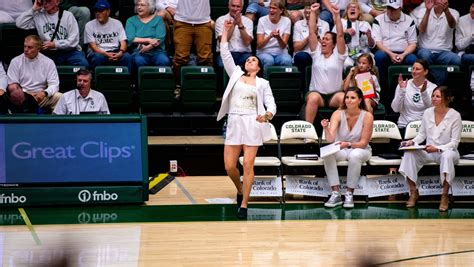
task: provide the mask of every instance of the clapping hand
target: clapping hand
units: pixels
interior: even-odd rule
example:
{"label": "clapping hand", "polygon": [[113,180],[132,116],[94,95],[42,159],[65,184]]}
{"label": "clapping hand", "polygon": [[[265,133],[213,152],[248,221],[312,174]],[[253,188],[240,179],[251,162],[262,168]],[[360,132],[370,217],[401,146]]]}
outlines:
{"label": "clapping hand", "polygon": [[426,91],[427,87],[427,81],[425,78],[425,81],[424,81],[422,86],[420,90],[422,92]]}
{"label": "clapping hand", "polygon": [[320,8],[320,4],[318,3],[313,3],[311,6],[311,12],[315,12],[319,10]]}
{"label": "clapping hand", "polygon": [[404,80],[402,75],[400,72],[398,79],[398,83],[401,89],[405,89],[407,86],[407,80]]}
{"label": "clapping hand", "polygon": [[433,8],[434,4],[434,0],[425,0],[425,6],[428,11],[429,11]]}
{"label": "clapping hand", "polygon": [[274,29],[270,34],[271,37],[276,38],[280,37],[279,29]]}

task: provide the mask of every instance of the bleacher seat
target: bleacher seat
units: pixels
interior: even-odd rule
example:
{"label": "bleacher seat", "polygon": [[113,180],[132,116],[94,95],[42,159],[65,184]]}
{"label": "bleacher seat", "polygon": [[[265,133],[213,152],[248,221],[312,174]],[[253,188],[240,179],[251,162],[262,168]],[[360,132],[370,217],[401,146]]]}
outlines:
{"label": "bleacher seat", "polygon": [[99,66],[95,68],[95,89],[103,93],[108,103],[111,113],[128,113],[135,111],[132,105],[132,91],[131,76],[127,67],[119,66]]}
{"label": "bleacher seat", "polygon": [[402,74],[403,79],[408,79],[412,78],[411,74],[412,70],[412,65],[392,65],[388,67],[388,75],[387,88],[381,88],[381,102],[389,107],[386,112],[391,115],[395,114],[394,113],[390,106],[393,99],[395,95],[396,88],[398,84],[398,80],[399,74]]}
{"label": "bleacher seat", "polygon": [[[259,167],[275,167],[280,167],[281,163],[279,158],[276,156],[257,156],[255,160],[254,166]],[[278,138],[275,127],[271,124],[270,124],[272,132],[272,134],[271,139],[264,143],[276,142],[274,141],[278,142]],[[244,158],[242,155],[240,158],[239,156],[239,162],[242,167]],[[279,168],[278,169],[278,175],[280,175],[279,170]]]}
{"label": "bleacher seat", "polygon": [[[286,141],[294,139],[306,139],[306,142],[311,142],[318,143],[318,136],[314,127],[311,123],[301,120],[292,120],[284,123],[281,128],[280,135],[280,147],[282,141]],[[280,148],[281,157],[281,161],[285,166],[290,167],[295,167],[318,166],[323,166],[323,162],[322,158],[314,159],[297,159],[295,155],[287,156],[283,156],[283,153]],[[316,152],[311,154],[317,154]]]}
{"label": "bleacher seat", "polygon": [[417,120],[409,123],[407,125],[405,129],[405,130],[404,140],[410,140],[414,138],[418,133],[420,129],[421,125],[421,120]]}
{"label": "bleacher seat", "polygon": [[[474,166],[474,159],[468,159],[466,158],[466,154],[463,153],[463,148],[462,146],[470,144],[470,145],[474,144],[474,121],[463,120],[462,123],[461,141],[458,149],[459,149],[461,154],[461,158],[458,163],[457,166]],[[467,153],[472,154],[473,151],[470,151]]]}
{"label": "bleacher seat", "polygon": [[301,99],[302,99],[300,86],[301,82],[301,74],[295,66],[271,66],[264,69],[264,77],[270,82],[270,86],[272,90],[275,101],[279,111],[284,111],[297,113],[301,106]]}
{"label": "bleacher seat", "polygon": [[58,74],[60,82],[60,85],[59,92],[63,93],[71,90],[77,88],[76,76],[76,72],[80,70],[86,70],[85,66],[77,66],[61,65],[56,67],[57,69]]}
{"label": "bleacher seat", "polygon": [[373,130],[371,138],[371,142],[374,146],[382,144],[385,148],[382,153],[375,154],[373,148],[373,153],[369,161],[369,165],[376,166],[399,166],[402,158],[393,153],[397,151],[387,151],[388,145],[392,139],[398,141],[402,139],[400,132],[396,124],[393,122],[385,120],[375,120],[373,124]]}
{"label": "bleacher seat", "polygon": [[0,50],[1,60],[8,64],[13,58],[23,53],[24,39],[27,36],[33,34],[37,34],[36,29],[26,30],[20,29],[16,27],[15,23],[0,23]]}
{"label": "bleacher seat", "polygon": [[138,87],[140,94],[140,107],[142,112],[172,112],[173,103],[175,103],[175,96],[174,92],[175,88],[175,82],[174,75],[170,67],[144,66],[146,67],[140,67],[138,71]]}
{"label": "bleacher seat", "polygon": [[211,2],[210,0],[211,14],[211,19],[215,21],[219,17],[228,13],[229,12],[228,5],[228,0],[212,0]]}
{"label": "bleacher seat", "polygon": [[212,66],[183,66],[181,69],[181,95],[183,103],[183,110],[190,112],[201,112],[210,113],[215,112],[216,104],[216,75]]}

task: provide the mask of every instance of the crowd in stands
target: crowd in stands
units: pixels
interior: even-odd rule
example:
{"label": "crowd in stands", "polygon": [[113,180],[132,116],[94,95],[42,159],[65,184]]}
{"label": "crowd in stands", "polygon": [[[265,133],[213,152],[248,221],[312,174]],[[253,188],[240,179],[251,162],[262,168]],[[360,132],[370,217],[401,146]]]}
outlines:
{"label": "crowd in stands", "polygon": [[[20,29],[35,29],[41,41],[40,54],[52,59],[56,66],[65,65],[81,66],[94,71],[95,67],[104,65],[125,66],[136,80],[138,69],[143,66],[172,66],[179,90],[180,67],[190,64],[215,67],[217,75],[222,77],[223,65],[219,54],[223,23],[227,20],[233,21],[234,26],[228,34],[229,49],[236,63],[240,64],[253,52],[260,58],[264,66],[297,66],[304,82],[307,67],[312,65],[312,77],[308,88],[301,88],[307,93],[305,112],[307,121],[313,122],[320,107],[340,107],[344,90],[358,83],[356,77],[365,72],[373,74],[370,80],[375,92],[368,103],[369,110],[374,110],[380,102],[380,92],[387,89],[389,77],[387,71],[390,65],[413,65],[413,79],[416,84],[415,71],[421,63],[425,69],[430,65],[452,65],[465,67],[474,64],[474,1],[465,1],[466,8],[470,4],[470,14],[461,15],[456,9],[451,8],[448,0],[388,0],[384,1],[364,0],[321,0],[317,10],[311,10],[310,1],[290,0],[228,0],[229,13],[211,20],[211,0],[192,1],[186,0],[135,0],[135,15],[123,22],[114,18],[113,8],[107,0],[97,0],[92,10],[72,0],[24,0],[9,2],[0,0],[0,23],[15,23]],[[406,105],[400,106],[402,96],[398,89],[395,98],[398,102],[391,105],[394,111],[409,109]],[[1,93],[8,91],[12,82],[7,72],[8,82],[0,80]],[[15,67],[16,61],[2,63],[4,68]],[[408,87],[419,88],[410,79],[407,83]],[[348,76],[342,76],[346,69],[353,66]],[[90,20],[91,12],[96,19]]]}

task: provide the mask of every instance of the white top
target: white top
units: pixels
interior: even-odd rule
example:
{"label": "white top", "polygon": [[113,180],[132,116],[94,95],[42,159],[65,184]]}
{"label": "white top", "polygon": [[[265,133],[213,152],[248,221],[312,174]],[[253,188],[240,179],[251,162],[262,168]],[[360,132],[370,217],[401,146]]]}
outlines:
{"label": "white top", "polygon": [[178,2],[178,0],[157,0],[156,3],[156,8],[158,11],[168,8],[166,7],[170,7],[176,9]]}
{"label": "white top", "polygon": [[466,14],[460,18],[456,28],[455,41],[456,48],[464,53],[464,51],[463,50],[467,48],[470,44],[474,44],[474,19],[472,19],[470,14]]}
{"label": "white top", "polygon": [[9,66],[7,74],[8,78],[8,84],[17,83],[23,88],[23,91],[28,93],[35,92],[46,91],[50,97],[59,90],[59,79],[55,63],[49,58],[40,53],[39,53],[37,57],[33,59],[29,59],[23,54],[13,58]]}
{"label": "white top", "polygon": [[[281,16],[281,17],[278,23],[274,24],[271,22],[268,15],[267,15],[260,18],[258,22],[257,30],[257,34],[262,34],[266,37],[274,30],[279,29],[280,35],[281,37],[285,34],[291,34],[291,20],[285,16]],[[257,50],[258,53],[268,53],[272,55],[283,54],[288,54],[288,47],[280,48],[280,47],[276,38],[271,38],[266,45],[262,48]]]}
{"label": "white top", "polygon": [[[42,9],[38,11],[34,11],[30,9],[21,14],[16,21],[16,27],[24,29],[32,29],[36,28],[42,41],[50,41],[55,30],[58,19],[59,11],[51,15],[46,12]],[[54,40],[55,50],[72,49],[81,50],[79,43],[79,31],[77,22],[72,13],[65,10],[61,20],[60,27]]]}
{"label": "white top", "polygon": [[105,98],[103,94],[97,91],[91,89],[89,93],[85,98],[81,96],[78,89],[73,89],[63,94],[54,109],[52,114],[63,115],[78,115],[82,112],[95,112],[99,114],[110,114],[110,112]]}
{"label": "white top", "polygon": [[177,5],[176,12],[174,19],[181,22],[192,24],[203,24],[211,21],[210,14],[211,9],[210,8],[210,0],[180,0]]}
{"label": "white top", "polygon": [[[297,21],[294,25],[293,32],[293,41],[301,41],[303,40],[309,36],[309,28],[308,23],[306,19],[305,19]],[[329,24],[325,21],[318,18],[317,25],[318,32],[318,36],[323,36],[326,32],[330,31]],[[305,52],[310,53],[309,43],[303,50],[297,51],[298,52]]]}
{"label": "white top", "polygon": [[6,91],[6,89],[8,85],[8,79],[5,71],[3,65],[3,64],[0,60],[0,90]]}
{"label": "white top", "polygon": [[402,52],[406,49],[408,45],[417,42],[416,27],[413,19],[409,16],[403,13],[398,21],[391,21],[389,17],[385,13],[376,17],[372,26],[373,31],[372,33],[373,39],[377,42],[382,42],[384,46],[394,52]]}
{"label": "white top", "polygon": [[420,92],[420,87],[416,87],[413,82],[413,78],[407,81],[407,86],[403,91],[398,84],[396,89],[395,96],[391,104],[393,111],[400,113],[397,123],[399,127],[405,127],[410,122],[418,120],[421,120],[423,113],[425,109],[431,106],[431,96],[433,91],[436,87],[436,85],[427,80],[427,87],[424,92]]}
{"label": "white top", "polygon": [[[430,11],[429,19],[427,25],[426,31],[423,33],[420,32],[418,39],[418,47],[428,49],[435,51],[451,51],[453,47],[453,42],[454,28],[450,28],[447,20],[446,15],[443,11],[439,17],[436,16],[434,8]],[[411,13],[418,28],[420,24],[426,11],[426,7],[423,12],[421,18],[415,15],[422,13],[420,12]],[[456,21],[456,23],[459,19],[459,12],[449,7],[450,12]]]}
{"label": "white top", "polygon": [[[236,25],[232,34],[229,41],[229,50],[232,52],[251,52],[251,45],[245,46],[242,40],[240,31]],[[225,21],[228,20],[234,21],[234,19],[228,14],[221,16],[216,20],[215,27],[215,31],[216,39],[222,35],[223,26]],[[241,17],[246,32],[249,36],[253,38],[253,21],[245,16]],[[217,42],[216,47],[216,51],[219,52],[220,50],[220,42]]]}
{"label": "white top", "polygon": [[22,13],[32,8],[32,1],[30,0],[13,0],[15,1],[9,0],[0,0],[0,11],[3,11],[10,15],[13,19],[15,19]]}
{"label": "white top", "polygon": [[[372,29],[369,23],[365,21],[355,20],[357,21],[353,22],[351,28],[355,30],[355,35],[351,37],[351,42],[352,43],[348,44],[348,47],[356,49],[357,53],[368,53],[370,52],[367,35],[366,37],[365,33],[368,31],[372,31]],[[343,25],[343,30],[346,31],[347,29],[347,19],[341,19],[342,27]],[[363,46],[360,44],[361,35],[364,35]],[[336,33],[336,26],[334,26],[332,30],[332,32]]]}
{"label": "white top", "polygon": [[88,22],[85,26],[84,43],[96,43],[99,49],[103,51],[115,51],[120,49],[120,41],[127,40],[126,34],[123,26],[121,22],[113,18],[109,18],[107,23],[103,24],[99,23],[96,19]]}
{"label": "white top", "polygon": [[442,150],[452,150],[456,151],[461,138],[462,124],[462,120],[460,114],[454,109],[450,108],[441,122],[437,126],[435,123],[434,107],[430,107],[423,112],[422,121],[420,129],[417,135],[413,140],[416,144],[421,144],[426,138],[426,143],[434,146]]}
{"label": "white top", "polygon": [[344,62],[347,57],[347,48],[345,54],[341,55],[338,51],[337,46],[334,48],[333,52],[330,57],[326,58],[321,52],[321,45],[318,44],[315,51],[311,51],[311,55],[313,60],[312,65],[312,73],[309,88],[310,91],[316,91],[322,94],[332,94],[342,90],[342,77],[344,66]]}
{"label": "white top", "polygon": [[350,1],[351,0],[330,0],[330,3],[337,6],[341,10],[345,10],[347,6]]}
{"label": "white top", "polygon": [[230,96],[229,114],[236,114],[243,115],[256,114],[257,108],[257,91],[255,86],[250,85],[238,80],[235,84]]}

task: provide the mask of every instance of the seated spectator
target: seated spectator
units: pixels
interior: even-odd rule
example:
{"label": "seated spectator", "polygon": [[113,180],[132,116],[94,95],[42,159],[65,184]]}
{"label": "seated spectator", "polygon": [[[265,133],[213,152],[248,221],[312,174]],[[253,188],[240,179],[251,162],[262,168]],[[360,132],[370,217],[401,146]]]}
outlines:
{"label": "seated spectator", "polygon": [[309,23],[309,45],[312,57],[312,74],[309,87],[309,91],[306,95],[305,120],[311,123],[313,123],[319,108],[327,106],[328,107],[337,108],[342,104],[344,97],[344,92],[342,92],[342,75],[344,62],[347,56],[347,52],[340,15],[339,9],[335,7],[331,8],[334,18],[337,33],[330,32],[326,32],[322,38],[321,43],[317,35],[316,24],[316,15],[320,5],[316,3],[311,5],[311,13]]}
{"label": "seated spectator", "polygon": [[30,35],[25,38],[24,45],[24,53],[12,59],[7,72],[8,80],[8,85],[7,92],[4,96],[2,105],[8,109],[12,113],[34,113],[38,112],[37,107],[41,108],[49,111],[53,109],[61,96],[59,92],[59,80],[56,66],[52,60],[40,53],[41,45],[41,39],[35,35]]}
{"label": "seated spectator", "polygon": [[59,0],[35,0],[32,9],[28,10],[20,15],[17,19],[16,23],[17,27],[24,29],[32,29],[36,28],[40,37],[43,42],[41,48],[44,54],[51,58],[58,65],[66,65],[83,66],[88,67],[88,63],[85,57],[79,42],[79,33],[77,21],[71,12],[59,9]]}
{"label": "seated spectator", "polygon": [[85,26],[91,19],[91,14],[89,8],[85,6],[78,6],[76,0],[60,0],[60,6],[59,4],[60,9],[66,10],[72,13],[74,16],[78,24],[79,32],[79,37],[80,43],[82,46],[84,39],[84,34]]}
{"label": "seated spectator", "polygon": [[269,8],[270,0],[250,0],[246,10],[245,15],[246,16],[254,22],[252,23],[257,23],[260,18],[269,14]]}
{"label": "seated spectator", "polygon": [[332,8],[336,7],[339,11],[341,16],[342,16],[350,0],[321,0],[322,6],[322,10],[320,14],[320,18],[325,21],[329,23],[331,29],[335,24],[331,10],[331,6]]}
{"label": "seated spectator", "polygon": [[[309,43],[309,20],[311,12],[311,6],[309,5],[304,7],[304,15],[305,19],[298,21],[294,24],[293,33],[293,45],[294,51],[293,64],[298,67],[298,70],[305,75],[306,67],[312,65],[312,58],[310,54]],[[319,14],[320,10],[317,10],[315,14],[317,22],[317,36],[323,36],[326,32],[330,31],[329,24],[319,18]]]}
{"label": "seated spectator", "polygon": [[91,113],[98,114],[110,114],[106,99],[103,94],[95,90],[91,89],[92,75],[90,71],[86,70],[79,70],[76,74],[77,88],[69,91],[63,94],[53,111],[53,114],[62,115],[75,115]]}
{"label": "seated spectator", "polygon": [[470,13],[463,16],[459,19],[459,23],[457,25],[455,37],[455,43],[456,47],[459,51],[459,54],[461,57],[462,64],[467,65],[474,65],[474,0],[473,0],[470,9]]}
{"label": "seated spectator", "polygon": [[[344,208],[354,208],[353,193],[359,181],[362,164],[370,158],[372,153],[369,144],[373,129],[373,124],[374,116],[369,112],[367,112],[362,92],[358,87],[351,87],[346,92],[344,96],[344,101],[340,109],[336,110],[332,115],[330,121],[326,119],[321,121],[326,139],[329,143],[340,144],[340,150],[334,154],[324,157],[324,167],[332,192],[330,199],[325,203],[325,207],[331,208],[343,204]],[[344,205],[341,198],[339,176],[336,162],[348,160],[347,179],[347,185],[344,202]]]}
{"label": "seated spectator", "polygon": [[[370,49],[375,47],[375,42],[373,38],[372,39],[371,27],[369,23],[362,20],[362,15],[360,7],[356,1],[351,1],[347,6],[345,12],[341,21],[343,26],[344,32],[345,41],[348,47],[348,56],[345,62],[344,67],[353,66],[356,60],[361,54],[366,53],[370,53]],[[337,31],[333,27],[333,32]]]}
{"label": "seated spectator", "polygon": [[277,66],[292,66],[292,59],[288,52],[288,43],[291,32],[291,22],[287,15],[284,1],[278,0],[271,0],[269,7],[269,14],[259,19],[257,30],[257,55],[261,60],[264,67],[276,65]]}
{"label": "seated spectator", "polygon": [[153,0],[138,0],[136,3],[136,9],[137,15],[129,18],[126,23],[126,35],[128,39],[128,43],[133,49],[132,59],[134,67],[133,73],[137,73],[139,67],[144,66],[170,66],[170,60],[168,54],[165,49],[165,45],[164,41],[166,36],[166,31],[164,23],[161,17],[155,15],[155,4]]}
{"label": "seated spectator", "polygon": [[393,0],[386,4],[387,6],[387,12],[376,17],[373,26],[372,24],[373,35],[378,51],[375,52],[375,59],[383,89],[386,85],[388,67],[393,64],[403,64],[410,65],[414,63],[417,57],[412,53],[415,51],[417,43],[416,27],[412,18],[401,11],[402,7],[402,0]]}
{"label": "seated spectator", "polygon": [[453,47],[453,40],[454,30],[459,18],[459,13],[455,10],[448,7],[448,0],[425,0],[425,11],[422,17],[414,18],[419,31],[417,57],[426,60],[430,65],[434,64],[449,65],[460,65],[461,61],[458,55],[451,51]]}
{"label": "seated spectator", "polygon": [[181,66],[188,64],[190,57],[191,49],[194,45],[196,49],[197,57],[197,64],[203,66],[212,66],[213,64],[212,42],[213,32],[213,24],[210,15],[211,11],[210,4],[210,0],[179,0],[176,9],[174,31],[174,37],[175,55],[173,59],[173,65],[177,83],[180,81],[180,72]]}
{"label": "seated spectator", "polygon": [[13,1],[9,0],[0,0],[0,24],[5,23],[15,23],[16,20],[19,15],[24,12],[32,8],[32,1],[30,0],[17,0]]}
{"label": "seated spectator", "polygon": [[[366,94],[363,90],[364,96],[364,100],[366,107],[369,112],[373,113],[373,109],[378,105],[380,98],[380,93],[381,89],[377,77],[378,73],[374,65],[374,61],[371,54],[366,53],[360,55],[357,60],[357,66],[351,68],[351,69],[344,81],[343,89],[346,91],[351,87],[357,87],[358,84],[356,80],[356,76],[360,74],[366,73],[370,73],[371,78],[369,82],[371,83],[373,89],[375,94],[373,96]],[[362,91],[363,87],[359,86]]]}
{"label": "seated spectator", "polygon": [[433,91],[437,86],[426,79],[429,71],[429,65],[425,60],[417,59],[412,67],[412,79],[404,80],[401,74],[399,76],[397,89],[396,87],[395,95],[392,101],[391,106],[394,112],[398,112],[400,115],[397,124],[403,134],[407,124],[412,121],[421,120],[423,112],[429,107],[431,106],[430,98]]}
{"label": "seated spectator", "polygon": [[381,0],[358,0],[363,15],[361,19],[368,22],[368,23],[372,24],[374,20],[374,18],[386,12],[386,8]]}
{"label": "seated spectator", "polygon": [[460,114],[455,110],[448,107],[451,101],[448,88],[444,86],[435,88],[431,95],[431,100],[433,107],[426,109],[423,113],[421,126],[417,135],[414,139],[402,142],[401,146],[419,145],[426,140],[426,147],[422,150],[406,150],[402,159],[399,171],[406,179],[410,188],[410,197],[406,204],[408,208],[415,207],[418,198],[417,181],[419,170],[427,163],[434,162],[440,164],[440,183],[443,187],[441,199],[439,207],[439,211],[444,212],[448,210],[449,206],[449,189],[455,177],[455,170],[454,165],[459,160],[460,156],[457,148],[461,138],[462,122]]}
{"label": "seated spectator", "polygon": [[127,48],[127,38],[121,22],[113,18],[109,18],[111,5],[105,0],[98,0],[94,6],[96,19],[93,20],[87,23],[85,31],[86,36],[84,42],[90,45],[87,56],[91,64],[91,69],[95,69],[96,66],[105,65],[116,65],[127,66],[130,72],[132,69],[132,60],[130,54],[126,52]]}

